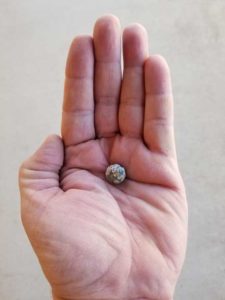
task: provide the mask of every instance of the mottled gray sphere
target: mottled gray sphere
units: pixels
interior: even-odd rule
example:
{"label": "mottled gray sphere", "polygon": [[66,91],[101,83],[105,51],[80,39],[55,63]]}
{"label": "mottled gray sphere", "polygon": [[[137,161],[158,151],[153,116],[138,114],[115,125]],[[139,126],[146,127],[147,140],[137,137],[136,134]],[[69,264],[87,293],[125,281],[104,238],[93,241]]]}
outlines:
{"label": "mottled gray sphere", "polygon": [[109,166],[108,166],[105,173],[106,177],[106,179],[110,182],[114,184],[119,184],[123,182],[126,177],[126,175],[125,168],[118,164],[113,164]]}

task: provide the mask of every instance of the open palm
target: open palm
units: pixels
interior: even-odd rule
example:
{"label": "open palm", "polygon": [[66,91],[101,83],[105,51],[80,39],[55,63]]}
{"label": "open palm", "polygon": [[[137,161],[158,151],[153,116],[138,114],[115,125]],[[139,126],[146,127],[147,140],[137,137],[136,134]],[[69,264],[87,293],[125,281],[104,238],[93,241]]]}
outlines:
{"label": "open palm", "polygon": [[[26,231],[52,289],[55,299],[111,299],[172,299],[176,282],[180,273],[184,258],[186,245],[187,209],[184,186],[178,169],[173,134],[173,103],[168,66],[161,56],[149,56],[147,34],[143,27],[137,24],[127,27],[123,33],[123,48],[124,68],[122,76],[120,59],[121,54],[119,21],[113,16],[104,16],[96,22],[93,36],[79,36],[72,43],[67,61],[62,122],[62,139],[54,135],[48,137],[41,147],[20,167],[20,181],[22,218]],[[114,185],[105,180],[105,171],[107,166],[117,162],[126,168],[127,177],[122,184]]]}

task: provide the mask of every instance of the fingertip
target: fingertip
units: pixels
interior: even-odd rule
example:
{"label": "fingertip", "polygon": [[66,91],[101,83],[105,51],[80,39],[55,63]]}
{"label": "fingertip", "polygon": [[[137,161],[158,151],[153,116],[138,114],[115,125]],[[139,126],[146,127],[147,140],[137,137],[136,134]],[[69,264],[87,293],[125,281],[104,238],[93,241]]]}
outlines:
{"label": "fingertip", "polygon": [[48,135],[44,142],[44,143],[48,143],[47,144],[55,146],[56,144],[56,146],[60,146],[61,147],[63,143],[62,139],[59,135],[55,134],[51,134],[49,135]]}
{"label": "fingertip", "polygon": [[98,41],[103,41],[108,39],[112,36],[114,36],[119,33],[120,33],[121,28],[119,19],[116,16],[112,15],[105,15],[97,19],[94,26],[93,35],[95,39],[98,39]]}
{"label": "fingertip", "polygon": [[94,33],[97,29],[98,30],[102,28],[103,25],[103,27],[108,26],[108,27],[112,26],[119,27],[120,29],[121,24],[120,26],[120,21],[118,17],[112,14],[106,14],[102,16],[97,19],[94,26]]}
{"label": "fingertip", "polygon": [[63,141],[61,137],[59,135],[55,134],[50,134],[44,141],[36,152],[35,155],[38,153],[38,156],[42,157],[43,156],[49,163],[53,162],[52,163],[56,162],[60,165],[62,164],[64,148]]}
{"label": "fingertip", "polygon": [[146,92],[152,94],[156,95],[159,94],[170,94],[172,91],[172,89],[170,71],[168,64],[166,60],[163,56],[159,55],[152,55],[146,59],[145,64],[145,82]]}
{"label": "fingertip", "polygon": [[138,34],[139,36],[140,34],[144,36],[147,36],[147,31],[146,29],[142,24],[138,23],[133,23],[129,25],[124,28],[123,33],[124,38],[138,38]]}
{"label": "fingertip", "polygon": [[163,56],[159,54],[154,54],[156,55],[152,55],[146,59],[146,64],[150,65],[148,67],[152,68],[153,70],[153,68],[162,69],[160,70],[164,69],[168,74],[169,72],[169,66],[166,60]]}
{"label": "fingertip", "polygon": [[51,134],[46,138],[44,140],[35,152],[31,155],[25,160],[22,163],[19,168],[19,178],[23,178],[24,171],[25,169],[48,170],[59,170],[63,163],[64,155],[64,148],[63,141],[61,137],[55,134]]}
{"label": "fingertip", "polygon": [[92,76],[93,70],[89,67],[93,65],[94,58],[93,60],[93,38],[89,35],[78,35],[72,40],[69,51],[68,56],[66,63],[66,68],[65,72],[67,77],[71,77],[73,78],[77,76],[79,77],[84,76]]}
{"label": "fingertip", "polygon": [[78,36],[74,37],[71,43],[70,49],[71,48],[73,51],[74,47],[83,47],[84,45],[92,42],[92,37],[89,35],[76,35]]}
{"label": "fingertip", "polygon": [[142,64],[148,55],[149,50],[148,43],[148,36],[147,31],[144,26],[138,23],[133,23],[125,28],[123,32],[123,45],[124,61],[126,66],[134,66]]}

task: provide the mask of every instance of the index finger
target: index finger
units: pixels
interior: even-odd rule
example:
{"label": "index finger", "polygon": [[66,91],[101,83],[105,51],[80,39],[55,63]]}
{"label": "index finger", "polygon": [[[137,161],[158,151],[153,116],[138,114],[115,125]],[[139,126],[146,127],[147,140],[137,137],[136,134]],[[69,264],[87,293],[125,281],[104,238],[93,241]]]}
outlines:
{"label": "index finger", "polygon": [[95,138],[94,117],[94,106],[93,83],[94,64],[93,43],[92,37],[88,36],[79,36],[74,39],[71,45],[68,56],[65,73],[64,100],[63,105],[62,124],[61,129],[64,142],[66,146],[75,145],[86,141]]}

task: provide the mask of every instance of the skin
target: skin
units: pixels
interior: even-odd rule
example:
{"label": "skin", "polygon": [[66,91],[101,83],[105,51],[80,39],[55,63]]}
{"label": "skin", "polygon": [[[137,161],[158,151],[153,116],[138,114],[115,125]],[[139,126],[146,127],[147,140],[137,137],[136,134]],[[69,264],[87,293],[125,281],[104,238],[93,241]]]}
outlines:
{"label": "skin", "polygon": [[[114,16],[108,15],[98,19],[94,27],[93,36],[77,36],[70,46],[66,67],[62,122],[62,138],[56,135],[49,136],[36,152],[21,165],[19,173],[19,181],[21,196],[21,213],[24,226],[33,248],[52,289],[53,298],[59,300],[65,299],[128,300],[158,299],[163,300],[173,299],[174,291],[184,260],[187,235],[187,205],[184,185],[178,167],[175,147],[173,125],[173,100],[169,68],[165,60],[160,55],[149,55],[147,34],[143,26],[136,24],[126,27],[121,35],[120,21]],[[118,163],[126,168],[127,178],[122,184],[114,185],[107,182],[104,174],[108,164]],[[121,72],[121,47],[123,51],[123,72]]]}

